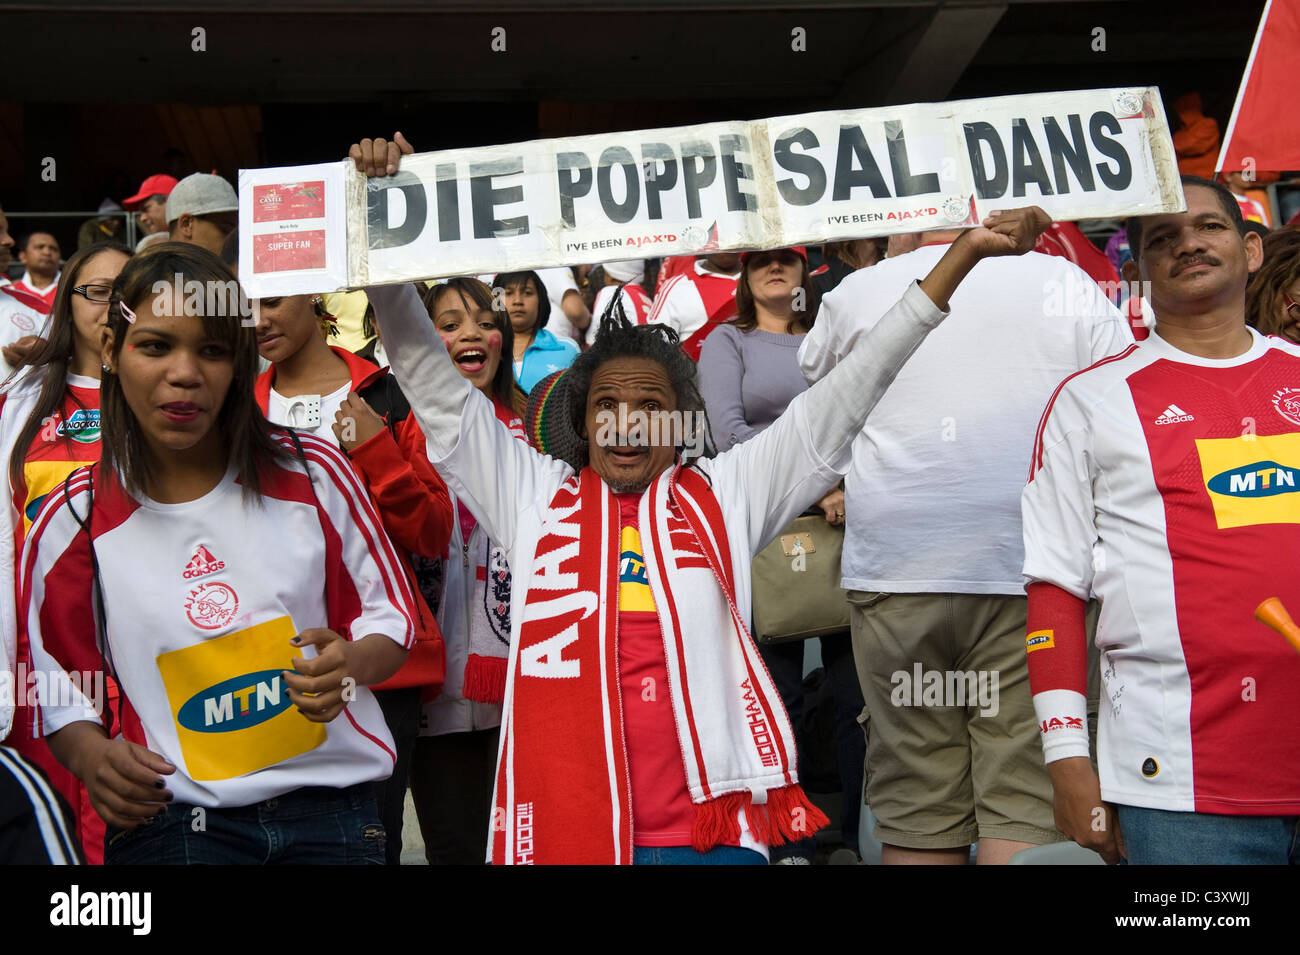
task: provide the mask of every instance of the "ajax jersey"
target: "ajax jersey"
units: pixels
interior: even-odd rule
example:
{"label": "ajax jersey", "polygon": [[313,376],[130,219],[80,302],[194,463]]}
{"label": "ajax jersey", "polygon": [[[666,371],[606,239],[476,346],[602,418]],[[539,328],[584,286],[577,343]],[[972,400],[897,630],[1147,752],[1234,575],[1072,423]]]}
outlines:
{"label": "ajax jersey", "polygon": [[[1300,657],[1279,636],[1252,617],[1255,607],[1269,596],[1300,613],[1300,348],[1252,332],[1253,347],[1239,358],[1209,361],[1177,351],[1157,335],[1064,381],[1044,415],[1023,500],[1027,579],[1054,584],[1085,600],[1092,590],[1102,603],[1096,641],[1103,655],[1098,764],[1104,798],[1117,803],[1173,810],[1255,815],[1300,814]],[[1060,687],[1034,696],[1050,757],[1087,754],[1086,722],[1079,721],[1083,687]],[[1052,654],[1059,651],[1041,634],[1028,652]]]}
{"label": "ajax jersey", "polygon": [[[393,746],[379,706],[368,689],[357,686],[354,700],[329,724],[311,723],[292,705],[282,675],[296,657],[312,658],[315,647],[295,648],[288,641],[308,628],[329,628],[352,640],[379,633],[409,648],[414,634],[412,594],[393,547],[347,459],[330,444],[302,435],[312,483],[294,458],[267,473],[261,505],[247,504],[233,469],[208,495],[176,505],[134,498],[95,470],[92,532],[102,580],[108,633],[108,659],[124,692],[122,735],[159,753],[178,767],[167,783],[179,801],[204,806],[244,806],[308,785],[343,787],[388,776],[394,767]],[[90,602],[89,543],[68,508],[85,518],[88,501],[86,472],[73,476],[70,505],[60,489],[48,500],[29,533],[23,559],[22,591],[34,663],[38,669],[69,674],[101,668]],[[45,736],[74,721],[99,718],[81,694],[53,685],[40,706]]]}

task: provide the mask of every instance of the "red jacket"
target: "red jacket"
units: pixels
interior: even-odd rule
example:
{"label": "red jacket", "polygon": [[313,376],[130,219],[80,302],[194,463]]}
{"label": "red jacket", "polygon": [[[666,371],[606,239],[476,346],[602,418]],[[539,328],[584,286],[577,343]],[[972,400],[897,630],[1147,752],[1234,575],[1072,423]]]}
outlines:
{"label": "red jacket", "polygon": [[[373,498],[387,533],[399,549],[432,558],[445,558],[453,526],[453,510],[447,488],[428,461],[425,438],[413,414],[409,414],[392,429],[386,428],[346,454]],[[371,689],[387,689],[436,685],[440,687],[445,678],[445,655],[442,637],[431,611],[417,589],[408,561],[405,565],[416,598],[422,633],[398,673]],[[335,354],[347,363],[352,381],[352,392],[357,392],[386,377],[390,372],[342,348],[331,346]],[[256,400],[266,415],[277,368],[273,366],[259,376],[255,385]]]}

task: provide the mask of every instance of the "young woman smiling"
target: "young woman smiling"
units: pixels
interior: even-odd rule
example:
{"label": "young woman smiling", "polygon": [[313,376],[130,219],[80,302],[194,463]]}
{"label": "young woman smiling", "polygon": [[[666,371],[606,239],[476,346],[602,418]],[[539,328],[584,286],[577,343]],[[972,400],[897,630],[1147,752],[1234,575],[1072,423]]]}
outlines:
{"label": "young woman smiling", "polygon": [[[48,493],[59,486],[71,471],[100,459],[100,346],[112,284],[131,256],[125,245],[99,242],[75,253],[64,266],[63,281],[51,308],[48,336],[27,361],[28,369],[16,372],[0,402],[0,459],[8,463],[9,507],[0,509],[0,624],[6,659],[28,664],[27,634],[17,614],[16,566],[26,532]],[[82,784],[56,761],[36,729],[36,709],[26,706],[26,682],[15,696],[13,723],[5,743],[42,767],[77,813],[79,833],[88,863],[102,863],[104,826],[91,807]],[[0,713],[0,739],[10,719]],[[105,686],[105,696],[116,696]]]}
{"label": "young woman smiling", "polygon": [[[423,707],[420,735],[412,763],[411,790],[430,864],[482,864],[485,854],[509,646],[511,574],[504,550],[490,539],[465,502],[453,489],[456,516],[445,566],[446,587],[437,617],[447,651],[447,677],[441,694]],[[508,356],[513,350],[513,329],[505,312],[494,312],[491,289],[477,279],[457,278],[430,288],[424,295],[424,304],[459,373],[491,401],[497,418],[521,441],[526,439],[521,417],[526,399],[514,380]]]}
{"label": "young woman smiling", "polygon": [[[92,805],[109,826],[105,856],[108,863],[383,862],[384,833],[374,802],[374,782],[389,776],[394,764],[392,740],[369,687],[398,671],[415,636],[414,594],[368,496],[344,457],[329,443],[272,427],[252,397],[257,355],[254,333],[228,317],[186,314],[186,299],[172,281],[229,283],[232,274],[214,255],[191,245],[167,243],[128,264],[114,283],[102,359],[103,450],[100,464],[76,471],[50,495],[31,528],[22,558],[21,603],[35,666],[50,675],[41,698],[41,725],[54,755],[86,785]],[[111,671],[123,690],[120,717],[104,720],[69,674]]]}
{"label": "young woman smiling", "polygon": [[[389,536],[403,550],[406,563],[423,558],[433,562],[446,552],[452,528],[452,507],[446,488],[425,457],[425,439],[389,371],[343,349],[327,344],[321,325],[329,321],[316,296],[300,295],[261,300],[257,331],[259,354],[272,365],[257,378],[257,402],[270,421],[337,440],[374,500]],[[435,593],[416,598],[420,621],[417,644],[401,671],[378,689],[378,697],[397,746],[398,763],[391,780],[382,787],[381,804],[385,826],[393,837],[389,842],[389,864],[399,863],[404,795],[411,754],[415,744],[422,696],[437,692],[444,675],[444,653],[439,628],[429,607],[437,602]],[[437,583],[424,579],[422,592]],[[380,407],[377,414],[363,395]]]}

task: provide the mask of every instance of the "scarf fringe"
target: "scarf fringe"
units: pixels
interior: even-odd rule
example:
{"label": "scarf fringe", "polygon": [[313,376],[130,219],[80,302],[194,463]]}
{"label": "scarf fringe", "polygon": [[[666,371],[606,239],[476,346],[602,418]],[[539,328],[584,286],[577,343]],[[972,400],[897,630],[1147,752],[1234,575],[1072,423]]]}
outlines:
{"label": "scarf fringe", "polygon": [[485,656],[469,653],[466,667],[462,692],[463,697],[472,701],[482,703],[498,703],[503,702],[507,675],[507,659],[503,657]]}
{"label": "scarf fringe", "polygon": [[699,852],[705,852],[719,845],[734,844],[740,839],[739,811],[743,809],[752,834],[757,841],[769,846],[780,845],[809,837],[829,823],[829,819],[811,801],[799,785],[768,790],[766,804],[754,806],[750,792],[731,793],[697,804],[691,844]]}

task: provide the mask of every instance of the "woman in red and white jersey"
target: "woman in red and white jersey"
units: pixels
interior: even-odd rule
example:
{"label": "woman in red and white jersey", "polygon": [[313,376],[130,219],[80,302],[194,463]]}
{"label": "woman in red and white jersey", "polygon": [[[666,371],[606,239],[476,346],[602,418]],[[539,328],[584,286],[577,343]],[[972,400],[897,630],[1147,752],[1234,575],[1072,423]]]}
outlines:
{"label": "woman in red and white jersey", "polygon": [[[41,723],[52,752],[87,786],[91,802],[108,825],[106,863],[383,863],[385,839],[372,785],[394,770],[393,743],[369,686],[400,668],[415,632],[412,589],[364,488],[345,457],[330,443],[276,429],[259,413],[252,390],[257,367],[256,334],[232,316],[195,314],[191,286],[228,288],[232,274],[214,255],[192,245],[167,243],[128,264],[114,284],[102,357],[103,448],[100,464],[74,473],[50,495],[28,534],[21,570],[21,601],[35,665],[50,675],[41,695]],[[84,675],[102,669],[113,673],[122,690],[120,718],[106,722],[83,691]]]}
{"label": "woman in red and white jersey", "polygon": [[[77,813],[78,831],[88,863],[102,864],[104,827],[88,801],[84,787],[54,757],[36,729],[36,707],[27,705],[28,689],[36,686],[38,677],[29,660],[27,635],[17,613],[16,567],[26,532],[48,493],[77,468],[98,461],[100,454],[99,402],[100,334],[105,322],[112,283],[131,256],[126,246],[106,241],[88,246],[69,258],[51,311],[46,336],[27,361],[27,370],[14,373],[0,399],[0,457],[8,466],[8,507],[0,507],[0,642],[16,691],[11,715],[4,712],[9,703],[0,699],[0,739],[38,765]],[[115,696],[115,690],[102,686],[105,697]]]}
{"label": "woman in red and white jersey", "polygon": [[[485,860],[509,646],[511,574],[504,550],[490,540],[468,505],[474,494],[452,488],[455,520],[445,565],[445,585],[437,616],[447,651],[447,677],[441,694],[424,704],[411,775],[411,788],[429,864],[480,864]],[[497,419],[519,440],[527,441],[521,418],[526,398],[515,381],[509,355],[513,355],[513,329],[508,313],[494,310],[491,288],[473,278],[455,278],[429,288],[422,299],[460,374],[491,399]]]}
{"label": "woman in red and white jersey", "polygon": [[[334,318],[324,312],[318,296],[301,295],[261,299],[256,327],[260,356],[272,363],[258,378],[254,389],[260,410],[273,422],[338,443],[372,497],[387,533],[407,560],[438,559],[446,550],[452,527],[452,506],[445,486],[427,459],[423,434],[390,371],[328,342],[323,333],[333,330]],[[422,695],[438,693],[445,674],[444,648],[438,626],[426,601],[435,595],[417,595],[417,641],[400,672],[374,689],[396,746],[397,762],[393,775],[378,793],[383,822],[388,833],[388,864],[400,864],[404,804],[410,761],[418,730]]]}

